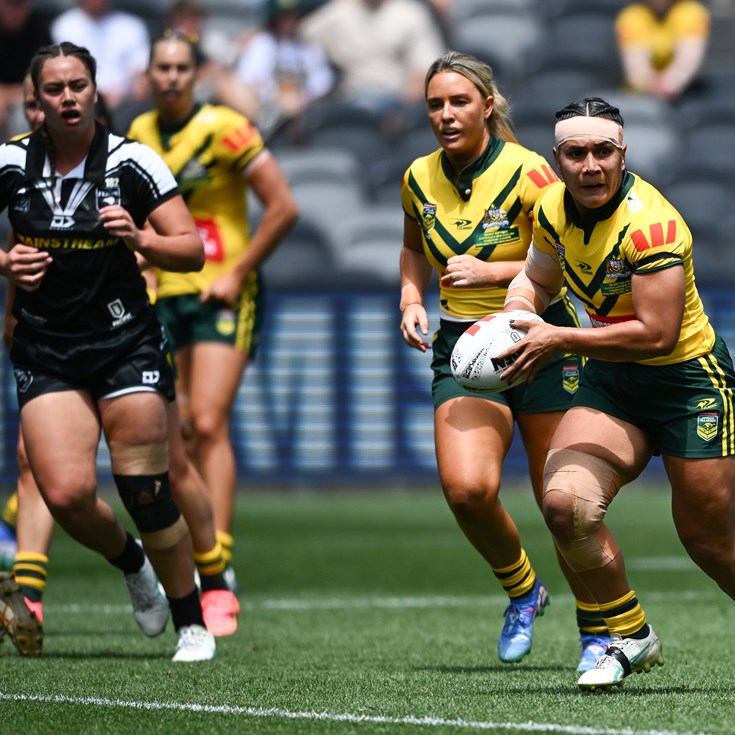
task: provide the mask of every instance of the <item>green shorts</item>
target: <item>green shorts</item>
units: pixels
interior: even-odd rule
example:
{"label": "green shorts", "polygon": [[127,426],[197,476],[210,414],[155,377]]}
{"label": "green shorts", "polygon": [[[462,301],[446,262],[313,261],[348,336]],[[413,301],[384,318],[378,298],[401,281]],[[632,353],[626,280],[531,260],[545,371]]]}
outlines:
{"label": "green shorts", "polygon": [[[577,390],[583,361],[576,355],[565,355],[548,362],[539,372],[531,383],[519,385],[499,393],[489,394],[474,392],[459,385],[452,375],[450,361],[452,350],[458,339],[470,325],[466,322],[454,322],[442,320],[439,329],[434,336],[432,368],[434,373],[432,392],[435,409],[445,401],[462,396],[475,397],[509,406],[513,415],[555,412],[568,409]],[[546,321],[557,326],[580,326],[570,300],[566,299],[549,307],[543,316]]]}
{"label": "green shorts", "polygon": [[735,455],[735,419],[733,401],[735,378],[731,356],[724,341],[718,337],[711,352],[701,357],[672,365],[656,366],[588,360],[583,370],[579,390],[574,400],[574,405],[594,408],[638,427],[650,436],[661,453],[684,458],[709,458]]}
{"label": "green shorts", "polygon": [[156,312],[167,333],[173,351],[184,347],[203,342],[218,342],[228,344],[247,354],[250,359],[255,359],[264,312],[264,294],[260,277],[256,274],[248,280],[239,301],[233,309],[199,302],[199,294],[187,294],[162,298],[158,299],[155,304]]}

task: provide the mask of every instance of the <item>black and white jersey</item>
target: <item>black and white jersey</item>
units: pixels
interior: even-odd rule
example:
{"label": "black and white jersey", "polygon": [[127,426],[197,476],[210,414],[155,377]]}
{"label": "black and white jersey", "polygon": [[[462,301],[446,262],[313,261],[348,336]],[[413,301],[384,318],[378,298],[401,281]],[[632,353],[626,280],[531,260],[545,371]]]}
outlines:
{"label": "black and white jersey", "polygon": [[41,131],[0,146],[0,211],[7,207],[16,242],[49,251],[53,260],[38,289],[30,293],[17,288],[13,314],[25,328],[41,335],[69,337],[92,337],[109,333],[131,322],[147,308],[149,303],[144,280],[140,274],[134,254],[120,238],[111,236],[100,221],[99,208],[116,203],[128,210],[138,227],[142,227],[148,215],[160,205],[178,193],[175,179],[161,158],[147,146],[116,135],[98,124],[92,146],[85,160],[65,176],[53,176]]}

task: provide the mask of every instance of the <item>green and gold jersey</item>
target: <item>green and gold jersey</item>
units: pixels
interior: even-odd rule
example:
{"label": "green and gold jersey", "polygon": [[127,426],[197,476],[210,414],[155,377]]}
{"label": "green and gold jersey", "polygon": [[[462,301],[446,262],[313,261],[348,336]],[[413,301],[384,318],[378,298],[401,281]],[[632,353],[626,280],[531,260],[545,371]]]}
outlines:
{"label": "green and gold jersey", "polygon": [[[537,199],[545,187],[559,179],[543,157],[519,145],[493,138],[484,154],[461,173],[458,189],[454,186],[452,170],[444,152],[440,149],[413,162],[404,176],[401,193],[403,208],[407,216],[417,221],[422,231],[424,251],[428,260],[441,276],[449,258],[455,255],[468,254],[485,261],[525,261],[531,235],[530,215]],[[444,317],[456,320],[474,320],[503,308],[507,287],[453,288],[441,285],[440,306]]]}
{"label": "green and gold jersey", "polygon": [[182,126],[172,131],[162,131],[157,111],[149,111],[135,118],[127,135],[153,148],[163,159],[175,176],[181,193],[195,220],[205,247],[206,263],[202,271],[197,273],[175,273],[158,271],[158,298],[201,292],[219,277],[231,271],[247,249],[250,241],[246,194],[247,184],[242,174],[243,168],[263,150],[264,144],[261,135],[244,116],[224,106],[206,104],[198,107]]}
{"label": "green and gold jersey", "polygon": [[540,251],[557,256],[565,277],[566,285],[582,302],[594,328],[635,319],[631,287],[632,276],[671,267],[684,267],[686,294],[682,326],[678,344],[672,354],[639,361],[649,365],[673,364],[708,353],[713,347],[715,336],[694,282],[691,232],[677,211],[653,186],[626,171],[621,190],[613,200],[584,218],[580,217],[562,183],[551,186],[539,200],[534,211],[533,243]]}
{"label": "green and gold jersey", "polygon": [[704,3],[687,0],[680,0],[669,7],[663,15],[659,15],[647,4],[642,2],[629,4],[620,12],[615,22],[615,30],[619,46],[624,51],[643,48],[648,52],[653,67],[658,70],[663,70],[672,62],[679,44],[690,39],[699,39],[706,40],[710,34],[710,15]]}

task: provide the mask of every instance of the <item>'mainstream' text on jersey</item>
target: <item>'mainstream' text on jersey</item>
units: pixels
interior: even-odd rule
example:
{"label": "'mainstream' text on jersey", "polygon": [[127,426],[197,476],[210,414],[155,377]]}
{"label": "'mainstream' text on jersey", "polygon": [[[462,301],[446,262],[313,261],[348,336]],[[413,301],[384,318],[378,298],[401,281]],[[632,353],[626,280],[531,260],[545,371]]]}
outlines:
{"label": "'mainstream' text on jersey", "polygon": [[49,252],[53,260],[38,289],[32,292],[16,289],[13,314],[26,328],[45,335],[64,337],[92,337],[113,331],[131,322],[149,306],[145,283],[139,271],[135,256],[122,239],[109,235],[99,216],[99,210],[106,205],[119,205],[128,210],[139,229],[153,210],[178,193],[176,181],[162,160],[148,147],[113,134],[98,124],[94,140],[85,161],[64,176],[52,175],[41,131],[0,146],[0,209],[7,209],[15,241]]}

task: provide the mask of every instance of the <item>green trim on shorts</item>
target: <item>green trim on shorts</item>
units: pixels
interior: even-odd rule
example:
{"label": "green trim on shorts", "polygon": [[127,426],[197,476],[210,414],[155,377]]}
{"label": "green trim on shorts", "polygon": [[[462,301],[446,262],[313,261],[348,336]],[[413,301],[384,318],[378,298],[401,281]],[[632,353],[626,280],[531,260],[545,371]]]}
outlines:
{"label": "green trim on shorts", "polygon": [[712,352],[697,358],[670,365],[654,366],[637,363],[615,363],[589,359],[583,371],[580,387],[573,405],[593,408],[631,424],[649,434],[660,453],[683,458],[709,458],[735,455],[735,416],[733,398],[735,374],[731,357],[724,340],[717,336]]}
{"label": "green trim on shorts", "polygon": [[[547,413],[567,410],[571,405],[579,384],[583,360],[575,355],[564,355],[548,362],[539,372],[531,383],[518,385],[501,393],[491,394],[474,392],[459,385],[451,373],[450,360],[452,350],[457,341],[471,323],[442,320],[439,329],[434,335],[432,368],[434,375],[432,386],[432,394],[435,409],[447,400],[464,396],[478,398],[509,406],[514,416],[521,414]],[[558,326],[580,326],[570,299],[565,299],[549,307],[543,315],[545,320]]]}
{"label": "green trim on shorts", "polygon": [[203,342],[218,342],[230,345],[247,354],[251,360],[256,355],[264,313],[265,294],[259,274],[253,273],[245,283],[239,302],[233,310],[199,302],[200,294],[186,294],[158,299],[155,305],[157,315],[164,326],[174,352],[180,348]]}

